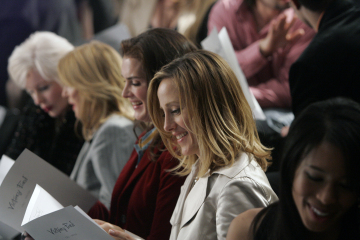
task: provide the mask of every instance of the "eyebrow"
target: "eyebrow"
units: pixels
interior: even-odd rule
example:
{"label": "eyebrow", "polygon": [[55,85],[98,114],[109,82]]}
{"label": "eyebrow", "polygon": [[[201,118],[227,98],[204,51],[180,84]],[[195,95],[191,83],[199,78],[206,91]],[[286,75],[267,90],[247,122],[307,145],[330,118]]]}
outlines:
{"label": "eyebrow", "polygon": [[312,165],[309,165],[307,166],[315,170],[325,173],[326,172],[322,169],[316,166]]}
{"label": "eyebrow", "polygon": [[144,77],[134,76],[127,77],[121,76],[127,80],[138,79],[144,79]]}
{"label": "eyebrow", "polygon": [[[174,104],[178,104],[179,103],[175,101],[171,101],[173,102],[170,102],[166,104],[165,103],[165,107],[168,107]],[[163,109],[160,105],[160,109],[163,110]]]}
{"label": "eyebrow", "polygon": [[173,102],[170,102],[164,105],[167,107],[168,107],[175,104],[179,104],[179,102],[175,101],[171,101]]}

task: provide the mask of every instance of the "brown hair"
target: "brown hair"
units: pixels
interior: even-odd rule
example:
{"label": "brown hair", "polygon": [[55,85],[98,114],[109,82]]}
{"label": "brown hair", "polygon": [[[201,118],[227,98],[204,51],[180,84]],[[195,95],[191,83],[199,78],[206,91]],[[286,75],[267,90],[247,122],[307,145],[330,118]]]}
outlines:
{"label": "brown hair", "polygon": [[[169,63],[173,60],[184,55],[185,54],[197,50],[196,46],[184,36],[174,30],[159,28],[151,29],[133,38],[122,41],[120,51],[123,57],[126,57],[138,59],[142,63],[144,71],[146,75],[147,82],[151,82],[151,80],[154,76],[156,72],[160,70],[163,66]],[[151,157],[154,161],[159,156],[154,154],[154,148],[163,145],[159,134],[157,134],[154,138],[150,147],[152,156]],[[148,126],[150,129],[152,126]]]}

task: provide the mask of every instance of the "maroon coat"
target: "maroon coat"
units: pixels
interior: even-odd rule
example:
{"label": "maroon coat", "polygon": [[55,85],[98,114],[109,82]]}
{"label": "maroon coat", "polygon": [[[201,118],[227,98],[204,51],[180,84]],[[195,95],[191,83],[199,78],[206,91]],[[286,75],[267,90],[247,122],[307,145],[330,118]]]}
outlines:
{"label": "maroon coat", "polygon": [[160,156],[155,162],[150,159],[149,149],[146,150],[137,167],[138,154],[134,148],[129,160],[123,169],[118,178],[113,191],[110,210],[110,213],[104,205],[98,202],[90,209],[89,214],[92,218],[104,220],[121,227],[147,240],[156,240],[169,239],[171,228],[170,220],[180,192],[180,189],[184,182],[185,177],[179,177],[167,171],[173,168],[178,164],[178,160],[173,158],[168,151],[162,152]]}

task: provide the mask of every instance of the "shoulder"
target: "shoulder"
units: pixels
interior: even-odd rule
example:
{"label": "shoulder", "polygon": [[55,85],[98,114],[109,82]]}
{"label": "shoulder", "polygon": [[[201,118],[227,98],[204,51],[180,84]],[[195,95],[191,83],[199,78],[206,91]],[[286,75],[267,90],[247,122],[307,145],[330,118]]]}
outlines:
{"label": "shoulder", "polygon": [[251,226],[254,219],[257,215],[262,209],[263,208],[255,208],[246,211],[237,216],[232,222],[229,228],[227,236],[227,240],[248,239],[252,239],[251,236],[252,236],[251,231]]}
{"label": "shoulder", "polygon": [[135,135],[133,133],[133,122],[130,120],[122,116],[116,115],[114,115],[110,117],[98,128],[96,135],[100,135],[103,134],[111,136],[115,136],[119,134],[120,133],[127,134],[131,133],[131,135]]}
{"label": "shoulder", "polygon": [[262,202],[262,205],[258,206],[265,206],[272,202],[277,201],[277,197],[272,189],[264,172],[259,165],[254,159],[249,158],[247,154],[242,154],[238,160],[229,168],[228,172],[233,174],[224,173],[226,174],[220,174],[225,171],[220,171],[219,179],[217,185],[218,186],[222,185],[220,195],[223,196],[234,195],[236,191],[237,195],[244,197],[256,196],[258,203]]}
{"label": "shoulder", "polygon": [[125,117],[115,114],[111,116],[103,123],[103,125],[101,126],[108,127],[133,127],[134,124],[133,123],[131,120]]}

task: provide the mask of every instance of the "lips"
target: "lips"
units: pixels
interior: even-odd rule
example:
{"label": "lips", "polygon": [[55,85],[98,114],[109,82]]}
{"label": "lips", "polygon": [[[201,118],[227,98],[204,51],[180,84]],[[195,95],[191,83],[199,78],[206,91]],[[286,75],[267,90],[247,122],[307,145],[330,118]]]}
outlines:
{"label": "lips", "polygon": [[177,141],[177,142],[181,142],[186,135],[188,135],[188,132],[183,132],[183,133],[175,135],[175,137]]}
{"label": "lips", "polygon": [[132,102],[131,103],[134,109],[136,109],[140,107],[143,103],[140,101],[138,101],[134,102],[136,101]]}
{"label": "lips", "polygon": [[326,221],[331,218],[332,214],[329,212],[325,210],[320,210],[320,209],[313,206],[309,204],[308,203],[308,207],[312,217],[313,217],[313,219],[319,222],[323,222]]}
{"label": "lips", "polygon": [[48,107],[43,107],[43,109],[46,113],[52,110],[52,107],[50,106]]}

